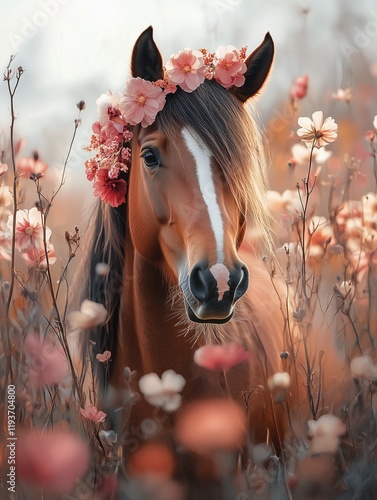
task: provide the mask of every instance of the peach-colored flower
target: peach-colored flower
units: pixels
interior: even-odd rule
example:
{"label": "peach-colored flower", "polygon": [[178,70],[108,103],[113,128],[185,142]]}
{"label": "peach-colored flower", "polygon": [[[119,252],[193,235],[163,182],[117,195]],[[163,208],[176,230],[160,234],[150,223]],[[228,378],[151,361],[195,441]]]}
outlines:
{"label": "peach-colored flower", "polygon": [[177,439],[183,446],[190,450],[200,453],[205,453],[212,452],[216,450],[233,449],[237,448],[243,445],[245,439],[246,427],[245,411],[238,404],[228,399],[212,399],[193,403],[183,408],[179,415],[175,431]]}
{"label": "peach-colored flower", "polygon": [[336,217],[336,221],[340,232],[346,231],[345,230],[348,219],[362,219],[362,205],[360,201],[356,200],[350,200],[345,202],[337,212]]}
{"label": "peach-colored flower", "polygon": [[310,237],[309,256],[312,257],[321,257],[324,255],[325,251],[330,244],[333,245],[335,244],[335,238],[334,233],[332,227],[329,222],[325,217],[319,216],[313,216],[310,220],[308,224],[308,229],[311,235]]}
{"label": "peach-colored flower", "polygon": [[171,451],[166,445],[160,442],[147,442],[141,446],[138,450],[130,455],[127,461],[127,470],[132,477],[140,476],[143,477],[150,475],[157,475],[161,478],[171,478],[175,469],[175,461]]}
{"label": "peach-colored flower", "polygon": [[95,302],[88,300],[84,300],[81,305],[80,311],[74,311],[70,312],[68,316],[68,320],[71,326],[72,330],[76,331],[94,327],[102,324],[106,321],[107,317],[107,311],[103,304]]}
{"label": "peach-colored flower", "polygon": [[166,64],[166,69],[168,77],[173,84],[178,85],[186,92],[192,92],[204,82],[206,68],[204,64],[203,55],[201,52],[190,49],[184,49],[177,54],[171,55]]}
{"label": "peach-colored flower", "polygon": [[226,370],[245,361],[250,357],[250,353],[244,349],[241,345],[231,343],[224,345],[211,345],[203,346],[196,350],[194,356],[194,360],[198,365],[213,371],[219,371]]}
{"label": "peach-colored flower", "polygon": [[290,98],[293,100],[300,100],[304,98],[306,96],[309,82],[309,77],[308,75],[304,75],[296,78],[296,80],[294,81],[290,90]]}
{"label": "peach-colored flower", "polygon": [[337,136],[337,129],[338,127],[333,118],[329,117],[324,120],[322,111],[317,111],[312,114],[312,120],[307,117],[300,117],[298,120],[298,124],[302,127],[297,132],[303,142],[310,148],[313,146],[319,148],[336,140]]}
{"label": "peach-colored flower", "polygon": [[127,182],[123,179],[109,179],[109,172],[106,168],[102,168],[97,171],[95,178],[95,181],[93,185],[94,189],[94,195],[101,198],[102,201],[109,203],[113,207],[117,207],[121,205],[125,202],[127,187]]}
{"label": "peach-colored flower", "polygon": [[27,335],[24,342],[24,350],[26,354],[26,362],[28,369],[28,376],[29,382],[32,387],[42,387],[57,384],[61,382],[68,376],[69,372],[67,360],[63,350],[60,346],[54,345],[51,341],[47,340],[43,342],[39,339],[38,334],[33,333]]}
{"label": "peach-colored flower", "polygon": [[142,127],[146,127],[152,124],[156,117],[157,113],[163,109],[165,102],[165,95],[161,88],[154,85],[150,82],[138,77],[139,78],[130,78],[127,82],[124,94],[120,100],[119,107],[122,113],[124,120],[131,125],[141,124]]}
{"label": "peach-colored flower", "polygon": [[107,350],[102,353],[103,354],[99,353],[96,356],[96,358],[99,362],[104,363],[111,359],[111,352]]}
{"label": "peach-colored flower", "polygon": [[104,412],[97,409],[96,406],[89,406],[84,409],[80,407],[80,412],[83,417],[89,420],[91,420],[97,423],[102,423],[105,419],[107,415]]}
{"label": "peach-colored flower", "polygon": [[11,192],[9,187],[6,185],[0,185],[0,221],[5,221],[8,217],[8,216],[12,214],[13,196]]}
{"label": "peach-colored flower", "polygon": [[46,431],[33,430],[22,433],[18,436],[16,462],[18,479],[34,485],[51,493],[61,494],[70,492],[88,467],[90,459],[89,445],[79,437],[71,433],[60,430]]}
{"label": "peach-colored flower", "polygon": [[39,155],[36,150],[31,157],[24,157],[19,159],[16,163],[16,167],[17,173],[25,177],[39,177],[43,176],[48,167],[48,165],[39,159]]}
{"label": "peach-colored flower", "polygon": [[349,88],[343,88],[345,89],[339,88],[336,92],[332,94],[332,96],[334,100],[346,102],[350,102],[353,96],[352,95],[352,90]]}
{"label": "peach-colored flower", "polygon": [[216,51],[216,56],[218,60],[214,75],[215,80],[219,82],[223,87],[228,88],[233,86],[240,87],[244,84],[245,80],[244,74],[247,68],[245,63],[240,58],[239,52],[232,44],[227,46],[220,46]]}
{"label": "peach-colored flower", "polygon": [[[38,249],[34,247],[30,247],[26,252],[21,252],[21,255],[25,261],[28,266],[30,267],[34,266],[40,269],[45,269],[47,266],[47,260],[45,250],[44,248]],[[47,248],[48,264],[51,265],[55,264],[57,260],[57,257],[54,246],[50,243],[48,243]]]}
{"label": "peach-colored flower", "polygon": [[[39,250],[43,249],[44,246],[43,241],[43,226],[42,215],[35,206],[31,209],[17,210],[16,219],[15,241],[18,249],[22,252],[28,251],[32,248]],[[7,225],[12,232],[13,226],[13,215],[10,214]],[[49,241],[51,234],[51,230],[46,227],[46,240]]]}
{"label": "peach-colored flower", "polygon": [[8,165],[4,163],[1,163],[0,161],[0,176],[1,176],[6,172],[8,171]]}
{"label": "peach-colored flower", "polygon": [[178,374],[173,370],[166,370],[162,375],[160,379],[156,373],[150,373],[141,377],[139,381],[139,387],[147,402],[154,406],[159,407],[168,412],[174,412],[180,407],[182,400],[180,393],[185,385],[186,382],[183,376]]}

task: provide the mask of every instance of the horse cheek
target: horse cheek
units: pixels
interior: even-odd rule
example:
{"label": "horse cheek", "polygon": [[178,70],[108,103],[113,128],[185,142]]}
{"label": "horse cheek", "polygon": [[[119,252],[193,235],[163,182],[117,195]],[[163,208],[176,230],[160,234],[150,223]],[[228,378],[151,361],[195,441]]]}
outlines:
{"label": "horse cheek", "polygon": [[139,199],[133,201],[130,207],[136,207],[129,210],[129,224],[131,236],[133,244],[142,257],[149,260],[156,261],[160,261],[162,257],[158,234],[159,232],[159,225],[149,199],[145,196],[138,196]]}

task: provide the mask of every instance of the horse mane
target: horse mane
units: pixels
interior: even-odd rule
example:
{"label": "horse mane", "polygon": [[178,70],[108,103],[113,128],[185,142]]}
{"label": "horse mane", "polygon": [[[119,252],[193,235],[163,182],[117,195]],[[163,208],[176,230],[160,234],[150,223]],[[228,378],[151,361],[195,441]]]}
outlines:
{"label": "horse mane", "polygon": [[[271,251],[270,220],[266,207],[265,194],[266,186],[264,153],[260,134],[246,109],[231,93],[216,82],[207,80],[192,93],[187,93],[178,88],[174,95],[169,95],[162,111],[157,115],[156,126],[168,137],[172,137],[173,131],[179,127],[186,126],[204,142],[219,165],[243,215],[257,227],[267,250]],[[96,353],[111,350],[113,359],[116,355],[115,349],[119,323],[120,301],[124,285],[123,280],[127,226],[127,213],[126,204],[114,209],[104,202],[99,202],[95,222],[92,226],[91,242],[88,250],[89,260],[86,265],[88,278],[83,297],[104,304],[108,311],[108,322],[91,332],[91,338],[96,344],[94,348]],[[109,267],[109,274],[105,279],[96,273],[97,263],[106,263]],[[97,363],[97,376],[101,387],[106,381],[102,364]]]}
{"label": "horse mane", "polygon": [[[106,203],[99,202],[95,210],[94,219],[88,237],[89,246],[88,251],[89,259],[85,264],[84,273],[86,280],[86,285],[82,294],[82,299],[87,299],[103,304],[108,312],[108,318],[105,324],[90,330],[90,340],[95,342],[94,349],[95,354],[101,353],[106,350],[111,351],[113,360],[116,355],[115,349],[119,324],[119,318],[121,294],[123,287],[123,271],[125,255],[126,223],[126,210],[125,205],[115,208]],[[98,379],[100,389],[104,388],[107,383],[106,371],[101,363],[97,363],[94,374]],[[96,265],[102,263],[109,265],[107,275],[103,276],[97,272]],[[88,349],[88,342],[84,339],[84,350]]]}

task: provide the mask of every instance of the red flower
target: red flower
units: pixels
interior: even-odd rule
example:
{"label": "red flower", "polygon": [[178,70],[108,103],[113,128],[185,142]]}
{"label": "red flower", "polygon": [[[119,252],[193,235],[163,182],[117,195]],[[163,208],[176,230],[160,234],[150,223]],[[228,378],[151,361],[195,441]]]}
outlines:
{"label": "red flower", "polygon": [[124,203],[126,194],[127,184],[125,180],[121,179],[110,179],[108,175],[108,170],[103,168],[97,171],[96,175],[96,179],[94,183],[94,195],[100,197],[102,201],[107,202],[113,207],[117,207]]}

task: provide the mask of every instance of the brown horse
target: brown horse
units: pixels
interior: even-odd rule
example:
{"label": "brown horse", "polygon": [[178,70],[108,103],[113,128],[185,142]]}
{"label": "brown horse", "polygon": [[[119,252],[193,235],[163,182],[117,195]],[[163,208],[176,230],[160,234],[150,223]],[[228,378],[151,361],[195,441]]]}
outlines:
{"label": "brown horse", "polygon": [[[274,53],[273,39],[267,34],[263,42],[247,59],[244,86],[227,90],[216,82],[207,80],[190,94],[179,89],[167,98],[165,107],[157,116],[155,123],[147,128],[135,127],[126,203],[115,209],[103,203],[99,206],[91,255],[91,273],[88,298],[105,304],[110,313],[110,320],[96,334],[97,350],[111,349],[113,356],[110,384],[122,388],[125,366],[136,370],[138,377],[153,371],[160,376],[166,369],[173,369],[184,376],[187,382],[183,393],[183,403],[204,396],[224,395],[224,384],[221,378],[194,365],[193,352],[203,344],[237,342],[244,345],[251,353],[250,362],[230,370],[227,382],[231,392],[238,399],[241,392],[256,388],[249,401],[249,412],[253,439],[260,442],[270,438],[279,449],[285,425],[283,406],[275,406],[266,382],[273,373],[290,370],[289,364],[280,353],[289,347],[278,298],[264,264],[252,242],[243,243],[247,225],[251,225],[260,235],[259,242],[270,248],[269,217],[266,208],[263,152],[258,132],[244,104],[260,91],[270,71]],[[141,34],[134,47],[132,58],[132,76],[154,81],[163,78],[163,63],[150,28]],[[94,272],[97,262],[107,262],[111,272],[105,282]],[[153,411],[152,407],[138,403],[133,411],[139,420]],[[297,401],[299,382],[291,387],[292,399]]]}

